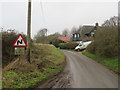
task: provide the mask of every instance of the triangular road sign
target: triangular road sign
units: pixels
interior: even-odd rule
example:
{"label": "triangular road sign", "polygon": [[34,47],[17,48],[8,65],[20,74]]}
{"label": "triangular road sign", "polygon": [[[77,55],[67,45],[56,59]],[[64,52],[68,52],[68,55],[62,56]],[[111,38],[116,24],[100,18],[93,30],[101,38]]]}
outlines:
{"label": "triangular road sign", "polygon": [[22,35],[23,34],[19,34],[18,38],[16,39],[13,45],[13,47],[27,47],[26,43]]}

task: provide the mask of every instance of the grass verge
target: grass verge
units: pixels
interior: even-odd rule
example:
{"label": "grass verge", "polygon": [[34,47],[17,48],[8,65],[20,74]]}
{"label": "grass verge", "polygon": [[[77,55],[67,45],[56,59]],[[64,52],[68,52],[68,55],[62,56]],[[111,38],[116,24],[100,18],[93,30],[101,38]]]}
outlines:
{"label": "grass verge", "polygon": [[[31,87],[36,85],[43,80],[45,80],[45,79],[54,75],[58,73],[64,69],[65,56],[64,55],[60,50],[56,48],[52,45],[34,44],[36,45],[33,45],[32,53],[31,58],[32,60],[32,64],[37,68],[33,70],[32,70],[33,68],[27,68],[23,67],[25,70],[26,68],[25,72],[24,70],[22,71],[18,69],[17,71],[15,70],[11,70],[3,72],[3,79],[2,84],[3,82],[3,88],[26,88]],[[22,68],[22,67],[18,67],[21,68]],[[26,69],[30,69],[28,70]]]}
{"label": "grass verge", "polygon": [[97,56],[86,51],[85,51],[81,53],[90,58],[91,58],[96,61],[102,64],[107,67],[111,70],[119,74],[120,72],[118,68],[118,59],[110,58],[108,58]]}

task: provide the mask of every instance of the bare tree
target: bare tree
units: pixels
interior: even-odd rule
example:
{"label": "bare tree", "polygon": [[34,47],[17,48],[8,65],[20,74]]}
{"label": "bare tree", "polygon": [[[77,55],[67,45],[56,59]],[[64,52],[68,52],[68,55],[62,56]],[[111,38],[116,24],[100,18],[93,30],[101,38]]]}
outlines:
{"label": "bare tree", "polygon": [[118,3],[118,25],[120,28],[120,0]]}
{"label": "bare tree", "polygon": [[43,43],[47,43],[47,38],[48,40],[47,35],[47,31],[49,31],[45,28],[41,29],[37,32],[37,36],[36,34],[34,38],[37,42]]}
{"label": "bare tree", "polygon": [[102,25],[103,26],[118,26],[118,17],[117,16],[113,16],[115,17],[111,17],[108,21],[107,19]]}
{"label": "bare tree", "polygon": [[72,37],[73,34],[78,32],[78,30],[74,25],[73,28],[72,28],[70,33]]}
{"label": "bare tree", "polygon": [[42,37],[47,36],[47,29],[43,28],[44,29],[40,29],[37,34],[36,36],[38,37]]}
{"label": "bare tree", "polygon": [[66,37],[69,36],[69,30],[67,28],[63,30],[62,35]]}
{"label": "bare tree", "polygon": [[78,31],[77,29],[77,33],[81,33],[82,31],[82,27],[84,26],[79,26]]}

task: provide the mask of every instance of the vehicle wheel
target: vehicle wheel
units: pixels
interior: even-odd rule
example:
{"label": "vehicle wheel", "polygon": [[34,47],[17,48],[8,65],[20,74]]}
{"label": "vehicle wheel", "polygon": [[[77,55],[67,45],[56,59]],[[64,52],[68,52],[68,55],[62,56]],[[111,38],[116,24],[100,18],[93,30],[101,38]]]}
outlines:
{"label": "vehicle wheel", "polygon": [[76,50],[79,51],[80,51],[80,49]]}

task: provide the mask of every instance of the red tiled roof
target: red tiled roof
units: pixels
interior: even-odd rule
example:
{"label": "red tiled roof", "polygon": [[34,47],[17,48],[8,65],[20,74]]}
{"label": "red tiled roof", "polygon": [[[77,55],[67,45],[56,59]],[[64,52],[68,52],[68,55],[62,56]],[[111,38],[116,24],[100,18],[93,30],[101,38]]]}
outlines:
{"label": "red tiled roof", "polygon": [[68,42],[71,41],[71,37],[58,37],[58,39],[64,41],[64,42]]}

